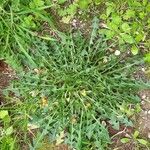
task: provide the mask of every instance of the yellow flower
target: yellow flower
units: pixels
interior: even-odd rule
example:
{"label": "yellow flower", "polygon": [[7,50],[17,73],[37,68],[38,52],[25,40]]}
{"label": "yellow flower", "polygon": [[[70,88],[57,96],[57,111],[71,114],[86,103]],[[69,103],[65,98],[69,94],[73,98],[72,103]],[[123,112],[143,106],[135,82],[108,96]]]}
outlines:
{"label": "yellow flower", "polygon": [[48,105],[48,99],[45,97],[44,96],[41,100],[41,107],[47,107]]}

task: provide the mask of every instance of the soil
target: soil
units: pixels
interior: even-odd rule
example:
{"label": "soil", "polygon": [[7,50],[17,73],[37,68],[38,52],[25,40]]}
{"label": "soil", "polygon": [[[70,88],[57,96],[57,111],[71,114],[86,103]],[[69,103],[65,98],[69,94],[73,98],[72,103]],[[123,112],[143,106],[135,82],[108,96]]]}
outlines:
{"label": "soil", "polygon": [[[141,99],[141,106],[142,110],[136,117],[136,127],[140,132],[142,137],[145,137],[149,139],[150,141],[150,89],[145,89],[147,90],[142,90],[138,93]],[[149,68],[147,67],[142,66],[137,73],[137,78],[138,80],[142,79],[143,81],[148,82],[150,81],[150,79],[148,75],[149,74],[145,74],[148,72]]]}
{"label": "soil", "polygon": [[6,64],[4,60],[0,60],[0,107],[4,102],[4,98],[2,94],[2,90],[8,86],[10,81],[13,79],[14,79],[15,75],[15,72]]}
{"label": "soil", "polygon": [[142,111],[136,116],[136,121],[137,119],[136,126],[140,132],[142,136],[147,138],[150,139],[150,90],[142,90],[144,91],[140,91],[139,95],[140,95],[142,101],[141,102]]}

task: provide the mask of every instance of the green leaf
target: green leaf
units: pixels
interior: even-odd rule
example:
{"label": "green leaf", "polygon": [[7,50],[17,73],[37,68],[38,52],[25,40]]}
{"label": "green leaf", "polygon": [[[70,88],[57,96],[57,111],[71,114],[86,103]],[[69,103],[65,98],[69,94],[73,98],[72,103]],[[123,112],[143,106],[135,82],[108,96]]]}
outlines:
{"label": "green leaf", "polygon": [[150,3],[148,3],[146,9],[147,12],[150,12]]}
{"label": "green leaf", "polygon": [[21,43],[20,41],[21,41],[20,37],[16,34],[14,36],[18,45],[19,46],[21,51],[23,52],[21,53],[25,53],[24,54],[31,64],[35,67],[37,67],[36,63],[34,61],[30,55],[28,53]]}
{"label": "green leaf", "polygon": [[74,15],[75,14],[77,9],[77,5],[73,4],[71,4],[67,10],[67,13],[70,15]]}
{"label": "green leaf", "polygon": [[133,135],[133,138],[136,139],[139,135],[139,131],[135,131]]}
{"label": "green leaf", "polygon": [[145,18],[146,14],[144,12],[140,12],[139,15],[140,18],[143,19]]}
{"label": "green leaf", "polygon": [[81,9],[87,9],[89,4],[91,1],[89,0],[80,0],[78,4]]}
{"label": "green leaf", "polygon": [[114,129],[119,130],[120,124],[118,120],[117,121],[116,116],[113,115],[115,114],[112,114],[111,119],[109,122],[112,126]]}
{"label": "green leaf", "polygon": [[144,58],[144,59],[146,62],[150,63],[150,53],[147,53]]}
{"label": "green leaf", "polygon": [[36,6],[38,7],[39,6],[43,6],[44,5],[44,1],[42,0],[33,0]]}
{"label": "green leaf", "polygon": [[7,135],[11,135],[13,132],[13,127],[11,125],[10,127],[6,129],[5,134]]}
{"label": "green leaf", "polygon": [[96,5],[100,5],[102,2],[102,0],[94,0],[94,2]]}
{"label": "green leaf", "polygon": [[124,32],[130,32],[130,28],[131,29],[128,23],[123,23],[121,27]]}
{"label": "green leaf", "polygon": [[114,10],[115,9],[111,6],[109,6],[108,8],[107,6],[106,13],[107,17],[111,16],[110,15]]}
{"label": "green leaf", "polygon": [[126,112],[127,116],[129,117],[133,115],[134,113],[134,109],[127,109]]}
{"label": "green leaf", "polygon": [[101,16],[100,14],[100,19],[105,20],[107,19],[107,15],[106,14],[102,14]]}
{"label": "green leaf", "polygon": [[121,140],[122,144],[123,142],[124,144],[129,142],[131,140],[128,138],[122,138]]}
{"label": "green leaf", "polygon": [[137,1],[133,1],[132,5],[133,4],[132,6],[135,7],[141,7],[142,6],[140,2]]}
{"label": "green leaf", "polygon": [[136,103],[135,110],[137,113],[138,113],[142,111],[142,109],[139,103],[137,105]]}
{"label": "green leaf", "polygon": [[113,15],[115,16],[112,16],[112,22],[117,25],[119,25],[122,21],[121,17],[117,15]]}
{"label": "green leaf", "polygon": [[132,25],[132,30],[135,34],[136,32],[139,28],[139,26],[140,28],[139,23],[135,22],[132,22],[131,27]]}
{"label": "green leaf", "polygon": [[117,25],[113,22],[108,22],[107,24],[108,28],[114,31],[117,31],[118,29],[118,25]]}
{"label": "green leaf", "polygon": [[131,18],[131,17],[135,17],[135,11],[133,10],[128,9],[123,17],[126,21],[127,20]]}
{"label": "green leaf", "polygon": [[143,139],[137,139],[137,141],[141,144],[146,146],[148,143],[149,142]]}
{"label": "green leaf", "polygon": [[144,40],[144,34],[142,33],[138,33],[135,38],[136,42],[139,42]]}
{"label": "green leaf", "polygon": [[143,0],[143,5],[146,6],[148,2],[148,0]]}
{"label": "green leaf", "polygon": [[0,119],[4,119],[7,115],[8,117],[8,111],[6,110],[1,110],[0,113]]}
{"label": "green leaf", "polygon": [[113,37],[115,34],[115,32],[111,30],[106,30],[105,33],[107,39],[109,39],[113,38]]}
{"label": "green leaf", "polygon": [[139,50],[137,46],[133,45],[131,49],[131,51],[133,55],[137,55]]}
{"label": "green leaf", "polygon": [[72,18],[72,16],[68,15],[69,16],[64,16],[61,21],[66,24],[70,24],[69,23]]}
{"label": "green leaf", "polygon": [[34,0],[29,3],[30,8],[34,9],[39,7],[44,6],[44,1],[42,0]]}
{"label": "green leaf", "polygon": [[133,44],[134,42],[134,40],[132,36],[128,34],[122,33],[120,34],[123,39],[126,43]]}
{"label": "green leaf", "polygon": [[121,45],[125,44],[125,40],[124,42],[123,38],[119,37],[118,38],[119,45]]}
{"label": "green leaf", "polygon": [[30,16],[24,17],[24,22],[22,24],[24,27],[29,28],[35,28],[36,26],[36,25],[33,20],[33,16],[32,15],[28,15]]}
{"label": "green leaf", "polygon": [[58,3],[61,4],[65,3],[67,0],[58,0]]}

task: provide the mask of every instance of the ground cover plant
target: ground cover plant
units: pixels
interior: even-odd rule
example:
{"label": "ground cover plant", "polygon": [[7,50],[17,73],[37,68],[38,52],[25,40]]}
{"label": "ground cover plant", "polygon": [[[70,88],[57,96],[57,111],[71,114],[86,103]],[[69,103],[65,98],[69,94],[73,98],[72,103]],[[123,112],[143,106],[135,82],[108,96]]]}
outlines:
{"label": "ground cover plant", "polygon": [[138,53],[141,47],[142,47],[147,51],[149,51],[149,34],[150,22],[149,18],[150,12],[150,3],[146,0],[142,0],[144,1],[127,1],[119,5],[111,2],[112,3],[107,3],[106,13],[102,14],[101,17],[104,21],[105,20],[106,25],[106,29],[102,30],[103,34],[106,34],[106,37],[109,39],[113,39],[111,38],[116,37],[118,41],[120,46],[124,44],[130,44],[131,46],[131,51],[133,55],[139,54]]}
{"label": "ground cover plant", "polygon": [[[32,144],[30,144],[30,148],[33,149],[39,148],[42,144],[42,140],[47,134],[49,141],[56,141],[56,143],[66,142],[70,147],[78,149],[105,149],[111,142],[106,124],[104,122],[108,121],[114,128],[119,129],[119,124],[122,123],[128,126],[132,126],[132,122],[126,117],[126,112],[119,110],[123,102],[130,103],[135,103],[139,102],[139,98],[136,94],[137,90],[142,86],[142,84],[129,76],[132,67],[136,64],[138,64],[138,60],[134,61],[127,65],[123,62],[121,62],[122,58],[119,58],[112,53],[109,52],[107,43],[103,37],[99,37],[98,39],[91,37],[90,42],[78,34],[78,35],[67,36],[64,41],[52,41],[47,43],[38,39],[34,39],[33,45],[31,48],[31,56],[38,67],[32,70],[18,74],[19,81],[15,81],[5,92],[8,101],[12,101],[15,98],[14,106],[19,105],[16,111],[10,109],[10,114],[14,111],[14,127],[17,125],[23,132],[27,132],[27,125],[35,126],[40,129],[38,135],[34,139]],[[13,99],[7,95],[11,91],[14,95]]]}
{"label": "ground cover plant", "polygon": [[[133,73],[138,65],[144,65],[143,55],[146,62],[149,62],[149,18],[149,1],[135,1],[131,3],[128,1],[106,2],[97,0],[93,1],[88,0],[70,1],[68,4],[66,0],[52,1],[35,0],[31,1],[19,1],[2,1],[0,9],[0,37],[1,45],[0,58],[5,60],[11,67],[15,69],[16,75],[10,86],[3,90],[3,94],[5,98],[0,104],[0,148],[3,150],[29,149],[33,150],[38,149],[52,149],[52,145],[58,146],[60,144],[64,143],[71,149],[83,150],[110,149],[110,144],[113,142],[109,132],[109,126],[119,131],[121,125],[132,127],[135,121],[132,117],[136,114],[141,111],[140,99],[137,93],[140,89],[150,88],[150,84],[141,80],[138,81],[134,78]],[[82,12],[81,19],[83,19],[91,10],[95,10],[95,17],[92,12],[92,18],[89,36],[85,36],[82,32],[78,31],[59,32],[56,24],[55,15],[49,13],[55,9],[62,21],[67,24],[78,14],[78,10]],[[137,148],[149,149],[149,141],[139,136],[139,131],[136,130],[130,137],[125,137],[121,139],[121,143],[135,142]],[[104,12],[97,11],[100,6],[104,6]],[[133,26],[138,19],[139,24],[134,28]]]}

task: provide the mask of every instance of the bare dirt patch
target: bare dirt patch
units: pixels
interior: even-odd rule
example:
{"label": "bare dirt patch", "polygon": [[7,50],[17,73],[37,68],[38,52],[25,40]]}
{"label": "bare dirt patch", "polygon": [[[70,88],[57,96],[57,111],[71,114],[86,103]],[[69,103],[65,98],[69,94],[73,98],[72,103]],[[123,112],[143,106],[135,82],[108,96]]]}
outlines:
{"label": "bare dirt patch", "polygon": [[[142,110],[138,115],[137,113],[136,120],[136,127],[140,132],[141,136],[149,139],[150,141],[150,89],[144,89],[146,90],[142,90],[138,93],[141,99],[141,106]],[[136,74],[136,79],[140,80],[141,79],[145,82],[149,83],[150,81],[150,79],[147,73],[149,69],[148,67],[142,66],[140,67],[139,68],[139,69]]]}
{"label": "bare dirt patch", "polygon": [[146,89],[148,90],[143,90],[139,92],[139,94],[141,98],[142,101],[141,102],[142,111],[136,116],[136,126],[140,132],[142,136],[147,138],[150,139],[150,89]]}
{"label": "bare dirt patch", "polygon": [[8,86],[11,80],[13,80],[15,76],[15,72],[10,68],[8,64],[6,64],[4,60],[0,60],[0,104],[1,106],[4,102],[4,98],[2,94],[2,90]]}

